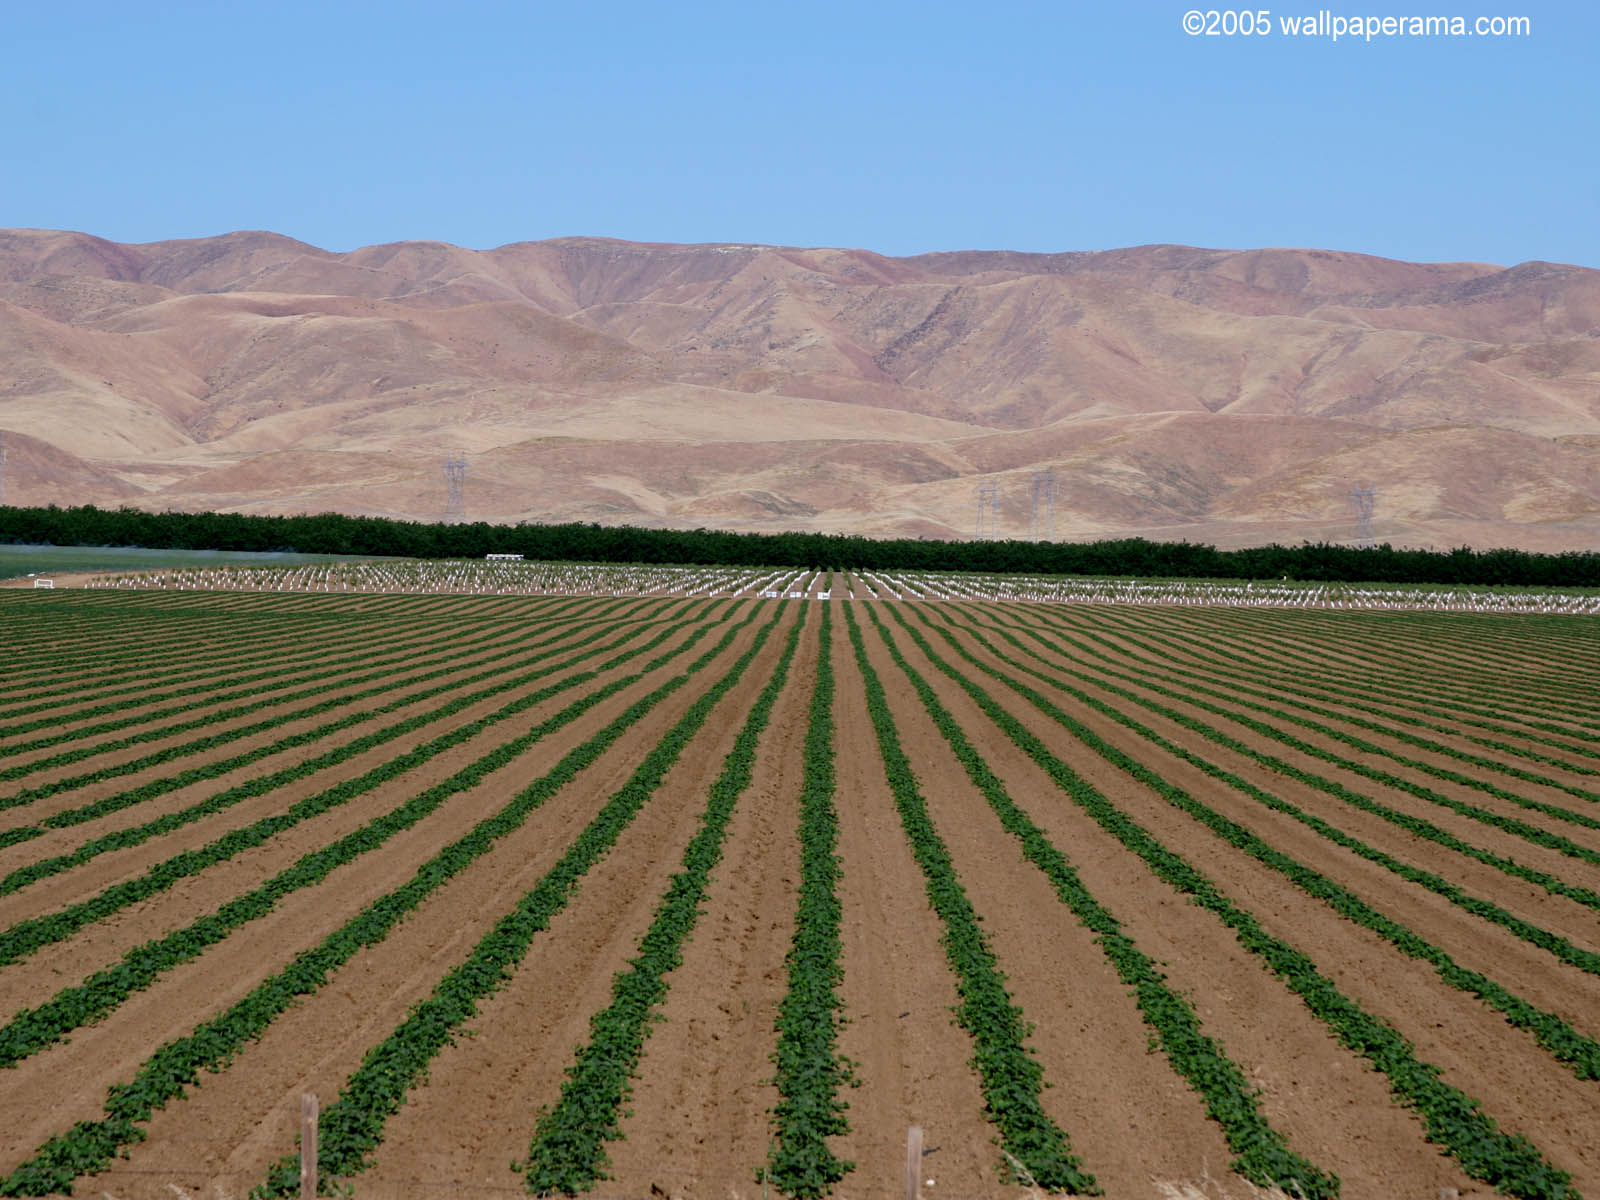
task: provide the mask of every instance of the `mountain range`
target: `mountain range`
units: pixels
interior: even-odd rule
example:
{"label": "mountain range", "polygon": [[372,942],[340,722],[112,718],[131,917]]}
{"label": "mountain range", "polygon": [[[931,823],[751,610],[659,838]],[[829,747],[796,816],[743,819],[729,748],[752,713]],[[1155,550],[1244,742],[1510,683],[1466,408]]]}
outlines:
{"label": "mountain range", "polygon": [[[263,231],[131,246],[69,231],[0,230],[0,484],[5,502],[278,513],[313,512],[767,530],[804,529],[934,537],[1156,537],[1235,545],[1364,537],[1357,488],[1370,495],[1370,535],[1400,545],[1594,549],[1600,534],[1600,271],[1555,264],[1410,263],[1330,250],[1210,250],[1168,244],[1070,254],[970,251],[893,258],[862,250],[735,244],[673,245],[571,237],[475,251],[437,242],[402,242],[337,253]],[[459,504],[453,504],[443,462],[465,460]]]}

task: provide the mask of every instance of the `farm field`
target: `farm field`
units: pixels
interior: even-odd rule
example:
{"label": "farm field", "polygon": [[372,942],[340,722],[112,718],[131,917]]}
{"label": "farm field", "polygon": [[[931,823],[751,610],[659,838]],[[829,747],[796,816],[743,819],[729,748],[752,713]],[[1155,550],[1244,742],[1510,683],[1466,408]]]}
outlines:
{"label": "farm field", "polygon": [[567,580],[571,594],[390,593],[319,585],[284,591],[160,586],[0,593],[0,1195],[295,1196],[301,1094],[321,1097],[321,1173],[360,1197],[517,1194],[873,1197],[903,1194],[906,1126],[924,1127],[924,1198],[1080,1192],[1122,1197],[1387,1196],[1600,1196],[1600,644],[1586,615],[1019,602],[959,594],[952,580],[755,570],[606,594],[603,572]]}

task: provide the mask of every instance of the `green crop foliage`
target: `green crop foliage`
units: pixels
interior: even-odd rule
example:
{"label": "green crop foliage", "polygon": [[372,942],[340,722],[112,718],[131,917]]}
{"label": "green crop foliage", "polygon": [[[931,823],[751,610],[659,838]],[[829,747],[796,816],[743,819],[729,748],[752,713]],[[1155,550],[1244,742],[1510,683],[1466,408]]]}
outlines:
{"label": "green crop foliage", "polygon": [[[710,627],[702,625],[683,646],[664,655],[635,674],[613,680],[408,801],[327,847],[310,853],[263,884],[190,925],[126,952],[122,961],[61,992],[37,1008],[19,1011],[0,1031],[0,1066],[9,1065],[58,1041],[83,1024],[101,1018],[131,994],[152,985],[161,974],[271,911],[286,894],[314,885],[335,870],[419,822],[453,796],[469,789],[531,746],[658,666],[687,651]],[[358,778],[300,802],[285,814],[268,818],[224,836],[203,849],[175,856],[139,878],[112,887],[98,897],[45,918],[19,924],[0,937],[0,962],[13,961],[84,926],[262,841],[285,828],[393,778],[448,745],[458,744],[491,724],[584,680],[582,675],[516,700],[498,713],[472,723]],[[628,654],[647,652],[650,642]]]}
{"label": "green crop foliage", "polygon": [[[0,1196],[36,1196],[70,1191],[74,1180],[108,1165],[120,1149],[144,1138],[143,1127],[157,1109],[197,1084],[201,1070],[220,1071],[249,1039],[259,1038],[268,1025],[300,996],[313,994],[359,950],[382,940],[397,922],[450,879],[461,873],[622,737],[632,725],[716,658],[757,615],[754,607],[712,649],[623,712],[596,735],[565,755],[556,766],[420,868],[409,882],[373,902],[317,946],[302,953],[219,1016],[201,1024],[192,1033],[164,1045],[142,1064],[131,1081],[111,1087],[102,1118],[81,1122],[49,1140],[0,1183]],[[541,903],[564,902],[578,876],[601,853],[615,834],[597,818],[563,859],[568,871],[553,879]],[[503,976],[504,964],[494,960],[492,946],[478,969],[489,985]],[[537,918],[539,909],[526,900],[517,912]]]}
{"label": "green crop foliage", "polygon": [[[966,692],[988,717],[1056,782],[1063,794],[1142,860],[1160,878],[1223,921],[1244,949],[1258,956],[1349,1049],[1365,1057],[1388,1078],[1393,1096],[1422,1116],[1428,1138],[1447,1149],[1469,1175],[1526,1200],[1577,1200],[1570,1174],[1552,1166],[1525,1136],[1505,1134],[1476,1100],[1441,1080],[1438,1066],[1418,1059],[1411,1044],[1396,1029],[1367,1012],[1318,971],[1313,960],[1290,944],[1267,933],[1250,913],[1233,903],[1214,883],[1121,811],[1054,754],[1041,741],[970,678],[935,653],[924,639],[920,644],[932,663]],[[940,632],[971,666],[997,680],[1063,725],[1076,724],[1043,696],[966,653],[946,631]],[[1108,745],[1103,753],[1130,771],[1139,764]]]}
{"label": "green crop foliage", "polygon": [[[477,1002],[508,981],[534,938],[569,901],[585,873],[606,854],[651,796],[720,700],[738,682],[781,616],[781,607],[772,620],[762,627],[750,648],[674,724],[541,881],[476,946],[464,962],[450,971],[389,1037],[370,1050],[333,1105],[322,1115],[318,1152],[319,1172],[326,1178],[349,1178],[371,1166],[370,1154],[381,1144],[385,1124],[426,1072],[427,1065],[477,1011]],[[709,652],[647,698],[646,708],[685,684],[711,663],[760,609],[755,608]],[[277,1164],[253,1194],[260,1197],[294,1195],[298,1187],[298,1158],[288,1158]],[[558,781],[547,776],[537,784],[540,802],[577,773],[569,769]],[[522,822],[524,811],[505,831]]]}
{"label": "green crop foliage", "polygon": [[1242,1071],[1215,1040],[1205,1033],[1191,1003],[1167,986],[1164,975],[1124,932],[1117,918],[1093,897],[1067,859],[1017,805],[966,737],[959,724],[926,681],[907,661],[874,610],[867,610],[894,662],[906,676],[975,786],[982,792],[1008,832],[1019,839],[1025,854],[1044,874],[1081,923],[1093,933],[1121,979],[1132,990],[1145,1022],[1156,1032],[1158,1045],[1175,1069],[1206,1102],[1208,1114],[1218,1123],[1236,1156],[1230,1168],[1252,1182],[1311,1200],[1329,1200],[1339,1194],[1339,1180],[1289,1149],[1283,1135],[1267,1122]]}
{"label": "green crop foliage", "polygon": [[843,979],[840,902],[836,893],[840,870],[837,852],[838,821],[835,803],[832,642],[832,603],[824,603],[822,609],[816,677],[809,710],[800,804],[801,869],[795,931],[786,960],[788,985],[777,1016],[776,1084],[781,1098],[774,1111],[774,1144],[763,1174],[785,1195],[810,1200],[827,1194],[855,1165],[834,1155],[826,1139],[848,1131],[841,1089],[854,1081],[849,1063],[836,1051],[843,1003],[837,991]]}
{"label": "green crop foliage", "polygon": [[[590,1041],[580,1049],[556,1104],[538,1117],[527,1160],[518,1166],[530,1191],[537,1195],[589,1190],[606,1175],[605,1141],[621,1138],[620,1115],[650,1029],[651,1018],[667,995],[667,974],[681,964],[683,944],[695,927],[713,869],[719,860],[728,823],[752,777],[757,744],[785,682],[797,648],[805,608],[792,627],[774,671],[755,702],[710,792],[696,833],[681,858],[682,869],[672,877],[629,969],[614,977],[611,1004],[590,1020]],[[691,737],[705,717],[698,724],[682,726],[685,737]]]}
{"label": "green crop foliage", "polygon": [[[584,651],[563,662],[558,669],[565,669],[621,646],[660,621],[638,625],[624,635],[596,648],[591,645],[616,629],[613,622],[575,641],[565,640],[588,626],[582,625],[526,647],[533,651],[557,641],[566,644],[531,656],[508,656],[486,671],[459,678],[455,663],[405,681],[412,684],[439,677],[452,677],[447,682],[341,718],[247,752],[155,780],[77,808],[63,810],[35,824],[16,826],[0,835],[0,846],[16,844],[56,829],[81,824],[207,779],[216,778],[270,755],[302,745],[313,745],[354,727],[441,696],[449,697],[442,705],[352,739],[301,763],[253,778],[181,810],[88,841],[66,854],[39,859],[0,877],[0,897],[81,864],[104,852],[131,847],[248,799],[305,778],[485,701],[530,684],[550,673],[548,666],[508,677],[507,671],[543,664],[553,657]],[[78,785],[125,773],[127,763],[64,783]],[[492,686],[468,693],[461,689],[490,680]],[[37,790],[47,793],[55,784]]]}
{"label": "green crop foliage", "polygon": [[1024,1044],[1026,1030],[1019,1009],[1013,1005],[998,966],[943,843],[929,817],[912,768],[901,747],[881,682],[871,665],[850,605],[844,606],[855,659],[865,683],[868,710],[878,741],[887,779],[915,857],[924,874],[929,901],[946,928],[942,940],[961,995],[956,1017],[974,1041],[976,1067],[989,1118],[999,1133],[1002,1148],[1020,1162],[1037,1184],[1049,1190],[1098,1194],[1098,1184],[1071,1149],[1067,1136],[1048,1116],[1041,1106],[1042,1068]]}

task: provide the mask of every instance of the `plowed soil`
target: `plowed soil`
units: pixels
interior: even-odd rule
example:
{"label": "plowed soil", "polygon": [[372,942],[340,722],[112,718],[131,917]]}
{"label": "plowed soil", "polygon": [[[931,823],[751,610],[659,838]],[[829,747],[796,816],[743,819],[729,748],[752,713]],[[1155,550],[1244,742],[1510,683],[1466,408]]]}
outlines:
{"label": "plowed soil", "polygon": [[[1362,732],[1356,719],[1408,728],[1401,708],[1365,709],[1354,694],[1315,718],[1383,750],[1363,751],[1223,699],[1221,715],[1152,688],[1185,691],[1176,672],[1252,669],[1237,643],[1260,641],[1264,662],[1279,650],[1286,713],[1293,673],[1325,645],[1328,663],[1408,686],[1396,663],[1429,662],[1430,678],[1493,679],[1562,723],[1561,695],[1600,707],[1594,684],[1562,660],[1562,629],[1579,657],[1587,627],[1545,622],[1523,637],[1514,621],[1431,618],[1432,648],[1413,643],[1414,626],[1368,614],[1250,614],[1241,618],[1191,609],[1106,614],[1014,604],[880,603],[836,584],[830,642],[819,641],[820,603],[791,600],[745,675],[721,701],[611,849],[388,1120],[368,1169],[342,1182],[359,1198],[524,1195],[513,1161],[525,1156],[540,1112],[556,1102],[575,1051],[632,959],[789,628],[803,622],[797,655],[762,739],[682,960],[649,1028],[599,1196],[742,1199],[774,1194],[758,1178],[773,1132],[775,1027],[794,932],[807,713],[819,654],[833,669],[842,921],[840,1049],[858,1083],[844,1094],[849,1129],[831,1147],[856,1165],[832,1194],[841,1198],[902,1196],[906,1133],[922,1127],[921,1196],[1021,1198],[955,1017],[957,979],[885,774],[844,607],[854,614],[937,829],[1028,1031],[1046,1085],[1039,1095],[1108,1196],[1187,1200],[1267,1195],[1231,1171],[1234,1155],[1204,1103],[1161,1050],[1099,942],[1022,853],[896,666],[868,611],[875,612],[1008,792],[1197,1014],[1253,1086],[1263,1115],[1299,1154],[1343,1179],[1343,1196],[1490,1196],[1397,1100],[1383,1075],[1344,1045],[1232,930],[1159,879],[988,717],[895,620],[895,612],[1121,812],[1205,875],[1508,1129],[1522,1134],[1577,1187],[1600,1196],[1600,1092],[1477,998],[1215,835],[1004,682],[1033,687],[1094,736],[1587,1038],[1600,1038],[1600,977],[1324,838],[1201,768],[1208,763],[1574,944],[1600,952],[1600,912],[1414,835],[1258,761],[1256,752],[1326,778],[1569,883],[1600,889],[1600,870],[1350,770],[1367,766],[1600,847],[1600,836],[1392,762],[1396,753],[1600,816],[1600,804]],[[76,716],[146,655],[182,657],[195,670],[193,633],[215,643],[219,677],[194,694],[201,719],[229,674],[255,668],[263,625],[305,622],[284,653],[415,650],[388,688],[355,709],[461,681],[501,661],[510,676],[533,641],[602,619],[617,648],[582,662],[556,642],[535,678],[320,772],[0,897],[0,937],[635,647],[667,626],[679,627],[661,647],[481,731],[378,787],[0,968],[0,1044],[23,1012],[204,916],[611,682],[712,626],[694,646],[585,712],[423,818],[0,1074],[0,1173],[76,1123],[101,1117],[106,1094],[167,1041],[188,1035],[471,830],[633,703],[679,674],[750,610],[750,601],[0,593],[0,658],[12,645],[4,613],[14,606],[26,660],[12,677],[0,721],[64,679],[97,684],[38,711],[56,723],[16,740],[119,719]],[[703,669],[456,877],[143,1124],[123,1158],[75,1183],[78,1195],[238,1200],[295,1150],[301,1094],[332,1104],[367,1053],[537,884],[684,713],[777,614],[772,601]],[[0,875],[293,765],[412,714],[412,706],[112,814],[0,848]],[[332,720],[346,709],[4,809],[41,780],[83,773],[229,727],[225,723],[0,784],[0,832]],[[1596,780],[1470,740],[1487,735],[1541,753],[1541,743],[1450,716],[1453,697],[1417,675],[1442,732],[1419,732],[1451,749],[1586,786]],[[1233,718],[1260,719],[1341,757],[1331,764],[1269,739]],[[1217,727],[1246,748],[1221,746],[1144,701]],[[1125,712],[1174,748],[1165,750],[1081,697]],[[1001,639],[1020,625],[1047,635],[1031,656]],[[76,664],[62,676],[41,665],[53,646]],[[945,628],[994,677],[965,662],[936,631]],[[1060,681],[1038,680],[981,643]],[[450,673],[420,684],[414,676],[448,663]]]}

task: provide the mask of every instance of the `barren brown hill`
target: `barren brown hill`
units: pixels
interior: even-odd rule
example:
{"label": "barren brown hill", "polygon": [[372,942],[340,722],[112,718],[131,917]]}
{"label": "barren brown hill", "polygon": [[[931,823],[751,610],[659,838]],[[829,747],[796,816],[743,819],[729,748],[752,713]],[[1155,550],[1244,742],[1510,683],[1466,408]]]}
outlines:
{"label": "barren brown hill", "polygon": [[969,251],[893,259],[865,251],[563,239],[474,251],[440,243],[397,243],[337,254],[267,232],[127,246],[68,231],[0,231],[0,430],[5,501],[286,513],[327,510],[437,519],[447,506],[442,458],[466,455],[468,518],[970,536],[977,483],[997,484],[999,533],[1021,536],[1048,523],[1033,507],[1035,473],[1054,472],[1054,536],[1076,538],[1131,533],[1236,544],[1354,537],[1353,485],[1376,487],[1375,535],[1398,544],[1593,548],[1600,533],[1600,271],[1557,265],[1415,264],[1322,250],[1220,251],[1168,245],[1068,255]]}

